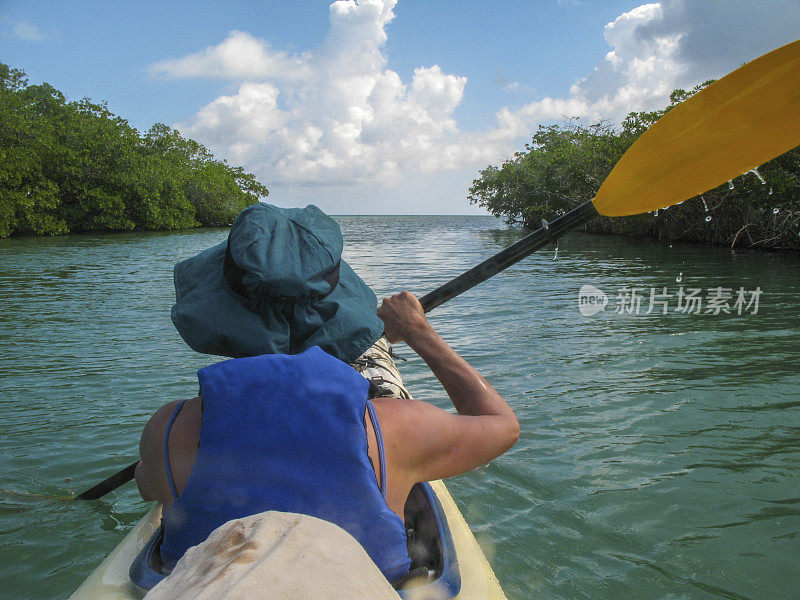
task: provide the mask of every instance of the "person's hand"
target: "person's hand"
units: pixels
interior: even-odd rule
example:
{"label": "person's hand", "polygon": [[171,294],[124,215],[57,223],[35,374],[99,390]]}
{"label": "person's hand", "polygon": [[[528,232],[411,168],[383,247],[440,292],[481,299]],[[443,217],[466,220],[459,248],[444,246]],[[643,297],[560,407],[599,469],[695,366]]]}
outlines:
{"label": "person's hand", "polygon": [[421,304],[415,296],[408,291],[404,291],[384,299],[377,312],[378,316],[384,321],[385,327],[384,334],[389,342],[393,343],[401,341],[409,342],[413,336],[427,331],[430,327]]}

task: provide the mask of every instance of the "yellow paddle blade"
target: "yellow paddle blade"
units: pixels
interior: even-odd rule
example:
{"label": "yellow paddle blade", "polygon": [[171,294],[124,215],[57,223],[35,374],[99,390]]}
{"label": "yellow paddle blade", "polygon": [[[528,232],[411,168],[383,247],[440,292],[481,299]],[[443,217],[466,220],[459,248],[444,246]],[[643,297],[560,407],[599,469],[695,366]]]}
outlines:
{"label": "yellow paddle blade", "polygon": [[712,84],[672,109],[640,136],[622,157],[602,185],[593,203],[598,212],[607,216],[622,216],[643,213],[670,206],[718,186],[800,145],[800,39],[755,59]]}

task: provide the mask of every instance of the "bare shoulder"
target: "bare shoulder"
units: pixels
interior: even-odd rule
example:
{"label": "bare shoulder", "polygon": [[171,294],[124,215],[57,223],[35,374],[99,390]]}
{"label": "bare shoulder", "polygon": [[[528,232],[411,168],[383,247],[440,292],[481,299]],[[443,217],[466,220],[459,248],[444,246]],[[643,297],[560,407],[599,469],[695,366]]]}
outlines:
{"label": "bare shoulder", "polygon": [[143,429],[142,438],[142,442],[150,442],[156,438],[163,437],[166,427],[171,416],[177,406],[181,401],[176,400],[161,406],[150,418]]}
{"label": "bare shoulder", "polygon": [[[170,418],[181,401],[172,401],[160,407],[150,418],[144,428],[140,440],[139,448],[141,460],[136,469],[136,479],[140,493],[145,500],[157,500],[162,501],[171,499],[171,493],[166,481],[163,450],[164,438]],[[176,444],[181,444],[181,438],[185,437],[187,426],[191,427],[194,421],[199,421],[199,415],[201,411],[201,399],[197,397],[186,401],[170,435],[170,448],[172,453]]]}

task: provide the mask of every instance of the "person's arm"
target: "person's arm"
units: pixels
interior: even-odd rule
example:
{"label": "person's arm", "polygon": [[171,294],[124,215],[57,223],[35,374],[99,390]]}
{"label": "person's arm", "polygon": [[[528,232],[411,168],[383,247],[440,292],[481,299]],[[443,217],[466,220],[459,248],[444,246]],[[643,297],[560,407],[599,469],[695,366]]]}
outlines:
{"label": "person's arm", "polygon": [[383,301],[378,313],[384,321],[386,338],[391,342],[404,341],[426,362],[443,386],[457,411],[456,415],[422,402],[399,401],[386,408],[395,414],[393,450],[419,482],[452,476],[468,471],[486,463],[507,451],[519,438],[519,423],[511,408],[491,385],[470,365],[445,343],[430,325],[418,300],[407,291]]}

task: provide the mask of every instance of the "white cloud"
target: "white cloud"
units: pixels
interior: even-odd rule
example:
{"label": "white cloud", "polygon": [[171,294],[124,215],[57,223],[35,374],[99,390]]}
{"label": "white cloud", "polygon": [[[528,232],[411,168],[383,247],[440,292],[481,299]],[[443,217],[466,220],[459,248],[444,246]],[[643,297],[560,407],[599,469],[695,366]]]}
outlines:
{"label": "white cloud", "polygon": [[611,49],[600,63],[587,76],[575,81],[565,98],[546,98],[532,102],[515,111],[504,109],[498,113],[499,122],[507,132],[522,135],[538,122],[566,117],[580,117],[590,120],[608,119],[618,123],[628,112],[653,109],[665,105],[672,89],[689,88],[708,79],[721,77],[742,64],[795,39],[800,31],[800,4],[794,0],[774,0],[769,3],[756,3],[749,1],[705,2],[678,0],[664,0],[658,3],[644,4],[621,15],[605,26],[604,35]]}
{"label": "white cloud", "polygon": [[273,52],[265,41],[257,39],[246,32],[232,31],[228,38],[217,46],[208,47],[203,51],[182,58],[161,61],[151,66],[151,74],[162,75],[172,78],[191,78],[202,77],[239,80],[272,78],[277,79],[291,79],[309,75],[304,69],[304,58],[288,55],[282,52]]}
{"label": "white cloud", "polygon": [[446,73],[437,65],[416,68],[409,84],[388,67],[383,48],[387,38],[386,26],[394,17],[393,8],[397,0],[341,0],[330,5],[330,30],[320,47],[296,57],[273,51],[266,42],[243,32],[233,32],[220,44],[184,58],[159,62],[152,67],[152,72],[173,77],[207,77],[240,80],[237,93],[221,97],[201,109],[190,121],[177,125],[182,132],[203,142],[232,161],[249,165],[268,183],[345,184],[356,182],[379,182],[390,186],[399,182],[403,171],[431,172],[487,163],[498,156],[499,145],[474,143],[461,132],[452,116],[463,97],[467,78]]}
{"label": "white cloud", "polygon": [[23,21],[17,21],[10,24],[11,28],[10,35],[14,38],[25,41],[36,42],[43,41],[48,38],[43,31],[36,25]]}
{"label": "white cloud", "polygon": [[579,117],[589,120],[611,119],[617,121],[628,112],[663,105],[670,92],[677,87],[686,69],[675,58],[682,35],[680,31],[664,31],[648,37],[638,35],[640,28],[663,19],[662,3],[643,4],[621,15],[605,27],[605,38],[611,48],[602,61],[593,71],[573,84],[566,98],[545,98],[530,103],[516,111],[503,110],[498,116],[507,129],[521,135],[534,123],[568,117]]}
{"label": "white cloud", "polygon": [[508,83],[502,83],[500,87],[505,92],[511,94],[523,94],[531,95],[534,90],[533,86],[515,81]]}
{"label": "white cloud", "polygon": [[[453,116],[466,90],[467,77],[445,73],[438,65],[418,67],[408,83],[386,65],[385,43],[396,0],[339,0],[330,6],[330,30],[319,47],[294,56],[274,49],[265,41],[245,32],[233,31],[224,42],[183,58],[161,61],[150,68],[153,73],[172,78],[201,77],[234,80],[239,90],[216,99],[178,127],[185,134],[210,146],[217,153],[254,171],[268,186],[324,185],[394,185],[422,178],[421,173],[460,172],[498,162],[531,135],[539,123],[576,116],[591,120],[604,118],[619,121],[627,112],[663,106],[673,88],[692,86],[707,78],[721,76],[744,62],[795,38],[800,20],[800,4],[792,0],[775,0],[767,5],[731,0],[725,3],[670,0],[640,6],[617,17],[603,30],[610,49],[593,71],[576,81],[564,96],[540,98],[515,109],[503,108],[496,115],[496,124],[484,132],[463,131]],[[508,90],[519,93],[533,88],[514,82]]]}

